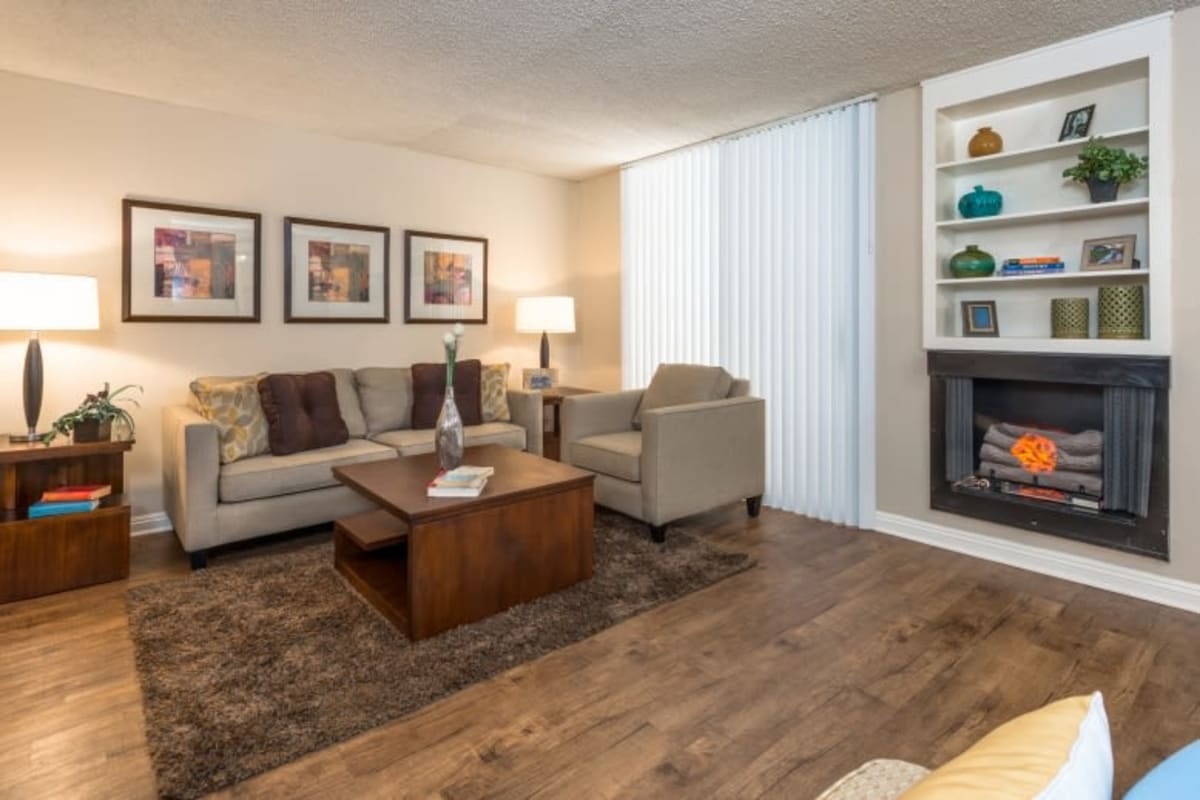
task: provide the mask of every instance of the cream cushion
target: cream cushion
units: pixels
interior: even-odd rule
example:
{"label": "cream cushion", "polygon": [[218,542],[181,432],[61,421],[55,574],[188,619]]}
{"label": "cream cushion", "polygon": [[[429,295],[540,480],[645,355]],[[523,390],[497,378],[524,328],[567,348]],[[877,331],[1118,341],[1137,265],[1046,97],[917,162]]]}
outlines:
{"label": "cream cushion", "polygon": [[640,404],[634,414],[633,426],[640,429],[643,412],[650,410],[684,404],[728,398],[733,381],[732,376],[721,367],[686,364],[660,364],[644,392]]}
{"label": "cream cushion", "polygon": [[355,370],[355,377],[368,435],[399,429],[407,429],[412,427],[413,387],[411,370],[407,368],[374,367]]}
{"label": "cream cushion", "polygon": [[616,433],[602,434],[581,438],[572,444],[572,464],[587,470],[634,482],[640,482],[641,478],[640,460],[642,447],[642,434],[637,431],[625,431]]}
{"label": "cream cushion", "polygon": [[365,418],[361,406],[353,370],[344,368],[326,370],[334,376],[336,393],[340,414],[346,426],[350,438],[361,438],[366,435],[367,429]]}
{"label": "cream cushion", "polygon": [[[464,427],[464,443],[466,447],[478,446],[488,444],[499,444],[518,449],[524,449],[526,444],[526,430],[518,425],[502,422],[494,422]],[[434,452],[434,429],[404,429],[371,435],[372,441],[396,449],[402,457]]]}
{"label": "cream cushion", "polygon": [[332,475],[332,467],[398,457],[396,451],[391,448],[362,439],[352,439],[341,445],[300,452],[284,456],[262,455],[222,466],[219,472],[218,493],[221,503],[239,502],[307,491],[340,484]]}
{"label": "cream cushion", "polygon": [[507,396],[507,385],[510,366],[507,362],[502,364],[484,365],[481,372],[481,414],[483,423],[496,421],[507,422],[511,420],[511,416]]}
{"label": "cream cushion", "polygon": [[227,377],[201,377],[191,382],[190,387],[197,409],[218,428],[219,462],[225,464],[269,452],[268,423],[262,408],[256,382],[266,373],[253,376]]}
{"label": "cream cushion", "polygon": [[903,800],[948,800],[962,798],[981,800],[1108,800],[1112,797],[1113,763],[1108,722],[1100,692],[1091,695],[1066,698],[1016,718],[998,727],[960,755],[940,767],[902,796]]}
{"label": "cream cushion", "polygon": [[876,759],[866,763],[843,777],[819,796],[816,800],[894,800],[920,780],[929,774],[929,770],[921,766],[904,761],[891,759]]}

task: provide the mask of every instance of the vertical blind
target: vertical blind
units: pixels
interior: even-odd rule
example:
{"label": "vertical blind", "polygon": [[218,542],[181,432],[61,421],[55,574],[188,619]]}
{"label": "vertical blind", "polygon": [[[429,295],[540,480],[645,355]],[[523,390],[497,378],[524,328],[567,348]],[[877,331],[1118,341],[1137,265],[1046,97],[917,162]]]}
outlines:
{"label": "vertical blind", "polygon": [[874,101],[867,101],[687,148],[628,166],[622,171],[622,320],[623,382],[626,387],[646,386],[659,362],[714,363],[751,382],[753,393],[767,400],[767,504],[834,522],[871,526],[874,511],[873,316]]}

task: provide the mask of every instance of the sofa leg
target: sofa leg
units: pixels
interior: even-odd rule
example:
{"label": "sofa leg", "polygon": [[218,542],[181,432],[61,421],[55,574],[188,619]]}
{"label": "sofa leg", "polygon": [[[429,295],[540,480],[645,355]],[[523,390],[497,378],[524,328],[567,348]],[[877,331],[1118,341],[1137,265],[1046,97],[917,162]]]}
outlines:
{"label": "sofa leg", "polygon": [[656,543],[664,543],[666,538],[666,525],[649,525],[652,542],[653,541]]}
{"label": "sofa leg", "polygon": [[189,553],[190,561],[190,566],[192,570],[203,569],[208,567],[208,550],[200,550]]}
{"label": "sofa leg", "polygon": [[746,499],[746,506],[748,515],[752,518],[757,518],[760,514],[762,503],[762,495],[751,497]]}

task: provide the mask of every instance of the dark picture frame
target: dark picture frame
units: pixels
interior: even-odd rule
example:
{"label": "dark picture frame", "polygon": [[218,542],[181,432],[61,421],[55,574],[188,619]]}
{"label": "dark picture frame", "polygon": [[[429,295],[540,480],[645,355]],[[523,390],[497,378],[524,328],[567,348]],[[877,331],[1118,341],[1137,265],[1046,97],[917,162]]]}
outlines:
{"label": "dark picture frame", "polygon": [[983,301],[962,301],[961,306],[963,325],[963,335],[970,337],[995,337],[999,335],[998,328],[998,321],[995,301],[991,300]]}
{"label": "dark picture frame", "polygon": [[388,323],[390,319],[390,228],[289,216],[284,218],[284,323]]}
{"label": "dark picture frame", "polygon": [[1103,237],[1085,240],[1082,245],[1080,264],[1080,271],[1095,271],[1133,269],[1137,234],[1128,234],[1117,236]]}
{"label": "dark picture frame", "polygon": [[405,323],[433,323],[460,322],[466,324],[487,324],[488,262],[488,238],[410,230],[405,230]]}
{"label": "dark picture frame", "polygon": [[1092,104],[1068,112],[1064,119],[1059,138],[1060,143],[1062,141],[1087,138],[1094,116],[1096,105]]}
{"label": "dark picture frame", "polygon": [[260,322],[261,309],[261,214],[237,210],[147,201],[128,198],[122,200],[122,321],[127,322]]}

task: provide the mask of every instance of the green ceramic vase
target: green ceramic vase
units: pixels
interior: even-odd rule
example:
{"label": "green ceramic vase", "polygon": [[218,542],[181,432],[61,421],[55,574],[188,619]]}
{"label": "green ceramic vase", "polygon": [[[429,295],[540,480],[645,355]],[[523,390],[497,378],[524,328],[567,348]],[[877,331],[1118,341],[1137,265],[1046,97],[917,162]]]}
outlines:
{"label": "green ceramic vase", "polygon": [[996,264],[994,257],[977,246],[978,245],[966,245],[966,249],[955,254],[949,259],[949,268],[951,275],[955,278],[978,278],[991,276],[995,272]]}

